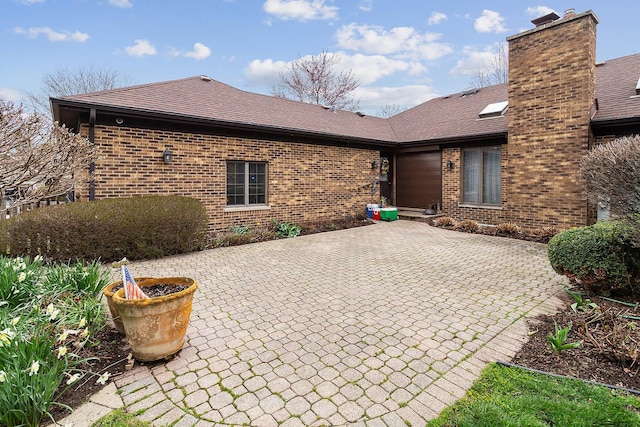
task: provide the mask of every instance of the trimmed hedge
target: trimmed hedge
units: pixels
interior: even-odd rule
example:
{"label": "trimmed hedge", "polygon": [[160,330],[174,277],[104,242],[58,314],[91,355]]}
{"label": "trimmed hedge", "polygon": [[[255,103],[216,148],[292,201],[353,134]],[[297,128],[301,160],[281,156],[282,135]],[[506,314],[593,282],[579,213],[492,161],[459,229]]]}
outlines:
{"label": "trimmed hedge", "polygon": [[563,231],[552,238],[548,245],[548,255],[551,265],[556,272],[578,281],[585,287],[598,292],[609,293],[615,290],[633,291],[640,277],[640,249],[631,242],[634,233],[633,226],[624,221],[615,220],[613,221],[602,221],[590,226],[582,227]]}
{"label": "trimmed hedge", "polygon": [[62,205],[38,208],[0,223],[0,252],[11,256],[42,255],[51,260],[65,261],[78,259],[112,261],[126,257],[131,260],[155,258],[204,249],[207,230],[207,213],[201,202],[192,198],[177,196],[149,196],[70,203]]}

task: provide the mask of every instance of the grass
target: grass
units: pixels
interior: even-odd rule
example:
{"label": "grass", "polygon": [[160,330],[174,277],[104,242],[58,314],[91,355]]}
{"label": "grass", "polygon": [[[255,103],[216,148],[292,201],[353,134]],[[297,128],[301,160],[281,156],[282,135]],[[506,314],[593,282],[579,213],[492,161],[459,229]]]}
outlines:
{"label": "grass", "polygon": [[561,426],[565,427],[602,426],[614,426],[627,427],[640,426],[640,399],[619,391],[574,380],[557,378],[535,373],[520,369],[491,364],[483,372],[464,398],[444,410],[438,418],[429,422],[428,427],[519,426]]}
{"label": "grass", "polygon": [[91,427],[150,427],[153,425],[149,422],[139,420],[133,415],[125,412],[121,410],[115,410],[97,421],[93,423]]}

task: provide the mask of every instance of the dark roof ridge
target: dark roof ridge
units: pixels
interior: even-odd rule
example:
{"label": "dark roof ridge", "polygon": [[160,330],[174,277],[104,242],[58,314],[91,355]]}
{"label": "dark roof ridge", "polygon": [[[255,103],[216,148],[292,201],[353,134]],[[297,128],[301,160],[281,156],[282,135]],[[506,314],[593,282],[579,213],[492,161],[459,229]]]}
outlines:
{"label": "dark roof ridge", "polygon": [[81,93],[77,94],[53,97],[50,98],[55,99],[73,99],[77,97],[84,97],[88,96],[101,95],[107,93],[112,93],[123,92],[153,86],[158,86],[167,85],[182,81],[185,81],[197,78],[201,78],[203,76],[192,76],[190,77],[170,80],[158,82],[154,82],[120,87],[85,93]]}

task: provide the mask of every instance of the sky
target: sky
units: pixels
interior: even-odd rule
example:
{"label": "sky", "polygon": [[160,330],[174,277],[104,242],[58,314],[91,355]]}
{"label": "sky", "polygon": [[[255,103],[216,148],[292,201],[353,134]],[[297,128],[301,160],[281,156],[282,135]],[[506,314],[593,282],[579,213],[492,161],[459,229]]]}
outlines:
{"label": "sky", "polygon": [[435,97],[456,93],[470,86],[474,74],[483,67],[507,37],[532,28],[531,20],[553,11],[562,16],[569,7],[580,13],[591,9],[599,19],[596,55],[599,62],[637,53],[640,30],[637,21],[640,4],[636,0],[584,1],[498,0],[492,1],[360,0],[0,0],[0,99],[24,103],[27,93],[40,94],[44,76],[66,68],[70,72],[89,67],[112,70],[131,85],[144,84],[204,75],[242,90],[269,95],[281,72],[293,61],[307,55],[317,55],[325,51],[340,58],[336,71],[350,70],[361,84],[352,95],[359,100],[361,111],[374,116],[388,105],[409,108]]}

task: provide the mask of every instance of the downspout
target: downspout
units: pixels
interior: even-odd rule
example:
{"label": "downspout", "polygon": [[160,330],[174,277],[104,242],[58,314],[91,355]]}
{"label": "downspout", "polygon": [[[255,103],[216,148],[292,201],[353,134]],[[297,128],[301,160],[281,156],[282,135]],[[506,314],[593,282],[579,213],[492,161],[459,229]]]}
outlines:
{"label": "downspout", "polygon": [[[91,201],[95,200],[95,181],[94,177],[95,167],[95,161],[92,159],[89,165],[89,200]],[[96,108],[90,108],[89,123],[89,134],[88,138],[91,144],[95,146],[95,135],[96,113]]]}

